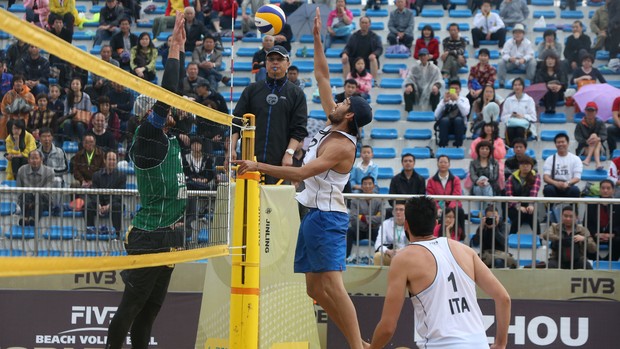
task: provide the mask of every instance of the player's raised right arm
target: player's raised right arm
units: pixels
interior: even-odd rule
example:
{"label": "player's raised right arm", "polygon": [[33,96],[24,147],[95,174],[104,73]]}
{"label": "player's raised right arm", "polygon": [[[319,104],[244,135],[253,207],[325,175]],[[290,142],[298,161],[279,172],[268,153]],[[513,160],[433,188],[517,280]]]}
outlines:
{"label": "player's raised right arm", "polygon": [[319,7],[317,8],[313,31],[314,41],[314,59],[315,77],[317,81],[320,97],[322,107],[326,115],[330,115],[334,110],[336,105],[332,95],[329,76],[329,70],[326,57],[323,50],[323,46],[321,42],[321,26],[322,26]]}

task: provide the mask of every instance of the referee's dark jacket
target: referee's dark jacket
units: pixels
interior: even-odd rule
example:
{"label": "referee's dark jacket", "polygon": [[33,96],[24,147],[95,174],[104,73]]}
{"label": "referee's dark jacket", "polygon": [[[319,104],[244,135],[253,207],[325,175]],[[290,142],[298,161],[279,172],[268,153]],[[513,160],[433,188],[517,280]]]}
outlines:
{"label": "referee's dark jacket", "polygon": [[[306,129],[308,116],[306,99],[302,89],[287,81],[286,77],[278,80],[267,77],[267,80],[253,83],[244,90],[234,110],[234,115],[240,117],[247,113],[253,113],[256,117],[256,125],[255,154],[258,161],[274,165],[280,165],[291,138],[301,142],[308,134]],[[240,129],[233,126],[233,133],[239,133]]]}
{"label": "referee's dark jacket", "polygon": [[413,171],[412,176],[408,179],[405,177],[404,170],[392,178],[389,189],[389,194],[426,194],[426,187],[424,178],[414,170]]}

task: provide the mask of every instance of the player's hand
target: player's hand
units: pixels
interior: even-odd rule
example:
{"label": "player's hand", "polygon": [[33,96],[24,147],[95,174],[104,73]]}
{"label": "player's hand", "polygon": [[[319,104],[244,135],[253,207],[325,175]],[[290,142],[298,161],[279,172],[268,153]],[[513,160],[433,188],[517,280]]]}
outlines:
{"label": "player's hand", "polygon": [[173,45],[180,47],[184,47],[186,39],[185,24],[184,12],[177,12],[176,18],[172,36],[172,41]]}
{"label": "player's hand", "polygon": [[237,165],[237,173],[238,175],[242,175],[248,172],[257,171],[258,171],[258,162],[256,162],[248,160],[233,160],[232,163]]}
{"label": "player's hand", "polygon": [[[224,168],[228,168],[229,166],[229,154],[227,153],[226,153],[224,161]],[[232,161],[234,161],[237,159],[237,155],[236,151],[235,151],[230,154],[230,155]]]}
{"label": "player's hand", "polygon": [[320,11],[320,10],[317,6],[316,11],[316,15],[314,21],[313,34],[315,38],[319,38],[320,41],[322,24],[321,22]]}

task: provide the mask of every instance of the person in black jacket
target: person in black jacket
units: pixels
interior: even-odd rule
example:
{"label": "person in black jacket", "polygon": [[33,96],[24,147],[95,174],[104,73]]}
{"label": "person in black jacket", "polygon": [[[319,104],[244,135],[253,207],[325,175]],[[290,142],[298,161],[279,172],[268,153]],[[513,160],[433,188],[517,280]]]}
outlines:
{"label": "person in black jacket", "polygon": [[608,23],[606,45],[607,50],[609,50],[610,54],[610,58],[616,58],[620,53],[620,0],[608,0]]}
{"label": "person in black jacket", "polygon": [[[134,34],[130,32],[130,22],[128,18],[122,18],[119,23],[120,28],[120,32],[114,34],[110,40],[110,45],[112,48],[112,57],[119,62],[121,68],[125,70],[130,71],[130,49],[138,44],[138,37]],[[124,40],[126,37],[129,41],[129,47],[126,46]]]}
{"label": "person in black jacket", "polygon": [[[67,29],[64,25],[62,18],[56,17],[54,21],[50,27],[49,32],[54,35],[71,44],[72,42],[72,32]],[[58,64],[64,63],[64,61],[59,58],[55,56],[50,54],[49,59],[50,65],[54,66]]]}
{"label": "person in black jacket", "polygon": [[547,87],[547,92],[544,96],[542,102],[545,108],[545,113],[550,114],[555,114],[555,111],[557,102],[564,99],[564,93],[568,85],[568,80],[567,75],[560,65],[560,60],[554,53],[550,53],[537,71],[534,78],[534,83],[545,83]]}
{"label": "person in black jacket", "polygon": [[[591,233],[594,240],[597,244],[606,245],[609,247],[612,261],[620,259],[620,204],[587,204],[587,213],[585,219],[585,225]],[[606,179],[600,182],[600,198],[607,199],[613,198],[614,194],[614,182],[608,179]],[[595,260],[599,259],[604,260],[609,259],[609,255],[607,256],[597,255],[597,253],[588,253],[588,259]]]}
{"label": "person in black jacket", "polygon": [[565,67],[565,71],[574,71],[581,63],[582,56],[589,53],[591,46],[591,38],[583,32],[583,25],[581,21],[575,21],[572,25],[572,34],[566,40],[564,52],[565,62],[564,60]]}
{"label": "person in black jacket", "polygon": [[[258,161],[279,166],[292,166],[293,155],[298,145],[308,134],[306,129],[308,113],[306,99],[302,89],[287,81],[286,72],[290,64],[288,53],[282,46],[274,46],[266,55],[267,80],[253,83],[244,90],[233,112],[234,116],[241,117],[248,112],[256,115],[256,129],[255,152]],[[239,138],[240,128],[234,127],[232,135],[232,143],[234,148]],[[277,183],[278,179],[265,175],[265,183],[271,184]],[[232,151],[232,157],[236,160],[236,152]]]}
{"label": "person in black jacket", "polygon": [[400,173],[393,177],[390,183],[389,192],[391,194],[426,194],[426,187],[424,178],[416,172],[414,168],[415,164],[415,156],[409,152],[401,156],[401,162],[403,169]]}
{"label": "person in black jacket", "polygon": [[[111,220],[112,225],[117,233],[121,231],[122,207],[122,195],[89,195],[87,205],[86,216],[87,226],[95,226],[95,217],[99,216],[99,225],[106,225],[105,221]],[[94,173],[92,180],[92,188],[119,189],[126,189],[126,174],[117,169],[117,154],[113,151],[107,151],[105,155],[105,167]]]}
{"label": "person in black jacket", "polygon": [[378,71],[380,63],[379,58],[383,52],[383,48],[381,38],[374,32],[370,29],[371,19],[366,16],[360,17],[360,29],[351,35],[341,55],[343,67],[343,77],[346,78],[350,71],[354,69],[354,64],[353,59],[357,57],[364,57],[364,62],[366,67],[370,67],[370,72],[373,77],[377,78]]}
{"label": "person in black jacket", "polygon": [[194,7],[186,7],[184,10],[184,14],[186,22],[187,38],[185,45],[185,52],[193,52],[195,48],[197,43],[202,44],[203,38],[210,34],[209,33],[204,24],[204,23],[196,19],[196,13]]}
{"label": "person in black jacket", "polygon": [[39,48],[31,44],[28,49],[28,53],[19,63],[16,68],[16,72],[24,75],[25,83],[30,89],[32,94],[36,96],[40,93],[48,93],[49,78],[50,68],[50,64],[48,60],[41,56]]}

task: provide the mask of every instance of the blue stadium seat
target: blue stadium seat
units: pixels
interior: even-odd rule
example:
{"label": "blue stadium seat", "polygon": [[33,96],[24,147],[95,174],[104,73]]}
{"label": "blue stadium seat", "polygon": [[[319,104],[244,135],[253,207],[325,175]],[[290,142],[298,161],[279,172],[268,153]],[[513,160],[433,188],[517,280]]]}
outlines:
{"label": "blue stadium seat", "polygon": [[540,237],[536,235],[530,234],[518,234],[510,234],[508,237],[508,247],[516,249],[520,248],[523,249],[532,249],[534,245],[533,241],[535,238],[535,245],[537,248],[542,246],[541,245]]}
{"label": "blue stadium seat", "polygon": [[157,36],[157,40],[162,42],[166,42],[169,36],[172,35],[172,32],[162,32]]}
{"label": "blue stadium seat", "polygon": [[415,168],[414,170],[421,176],[426,180],[430,177],[430,173],[428,169],[429,168]]}
{"label": "blue stadium seat", "polygon": [[430,111],[412,111],[408,113],[407,121],[418,122],[428,122],[435,121],[435,119],[434,112]]}
{"label": "blue stadium seat", "polygon": [[378,179],[390,179],[394,177],[394,171],[392,167],[379,167],[378,172]]}
{"label": "blue stadium seat", "polygon": [[412,55],[409,53],[386,53],[385,56],[388,59],[406,59],[410,57]]}
{"label": "blue stadium seat", "polygon": [[531,5],[538,6],[553,6],[554,2],[553,0],[531,0]]}
{"label": "blue stadium seat", "polygon": [[380,187],[379,190],[379,194],[389,194],[389,188],[387,187]]}
{"label": "blue stadium seat", "polygon": [[388,147],[377,147],[373,149],[374,157],[374,158],[381,159],[392,159],[396,157],[396,151],[394,148]]}
{"label": "blue stadium seat", "polygon": [[[314,71],[314,62],[312,61],[296,61],[295,64],[298,68],[301,73],[310,73]],[[235,68],[236,70],[236,66],[235,64]]]}
{"label": "blue stadium seat", "polygon": [[600,170],[584,169],[582,173],[581,179],[585,181],[595,181],[597,182],[603,180],[607,178],[607,171],[605,170]]}
{"label": "blue stadium seat", "polygon": [[62,149],[68,154],[77,153],[78,149],[78,142],[72,141],[63,141]]}
{"label": "blue stadium seat", "polygon": [[378,94],[376,102],[379,104],[391,104],[395,105],[403,103],[402,102],[402,96],[399,94]]}
{"label": "blue stadium seat", "polygon": [[165,7],[165,6],[159,6],[153,11],[152,15],[165,15],[166,8]]}
{"label": "blue stadium seat", "polygon": [[301,35],[300,39],[300,43],[314,43],[314,39],[313,35],[309,34],[303,34],[305,35]]}
{"label": "blue stadium seat", "polygon": [[76,5],[75,8],[78,12],[79,13],[83,13],[87,12],[86,6],[84,5]]}
{"label": "blue stadium seat", "polygon": [[6,145],[4,140],[0,140],[0,151],[4,152],[5,150],[6,152]]}
{"label": "blue stadium seat", "polygon": [[401,119],[401,115],[399,110],[388,110],[380,109],[375,111],[374,115],[374,119],[378,121],[387,122],[395,122],[400,120]]}
{"label": "blue stadium seat", "polygon": [[609,60],[610,58],[610,51],[600,50],[596,52],[596,57],[595,55],[596,60]]}
{"label": "blue stadium seat", "polygon": [[613,151],[612,158],[613,159],[614,159],[618,157],[620,157],[620,149],[616,149]]}
{"label": "blue stadium seat", "polygon": [[468,18],[472,17],[471,11],[467,9],[454,9],[449,11],[449,17],[452,18]]}
{"label": "blue stadium seat", "polygon": [[349,5],[360,5],[362,4],[361,0],[348,0],[347,3]]}
{"label": "blue stadium seat", "polygon": [[400,63],[402,64],[384,64],[382,69],[383,73],[394,73],[399,74],[400,72],[400,70],[406,70],[408,65]]}
{"label": "blue stadium seat", "polygon": [[310,118],[321,120],[327,120],[326,114],[325,113],[322,109],[320,110],[316,109],[318,110],[310,110],[309,115]]}
{"label": "blue stadium seat", "polygon": [[[232,92],[232,100],[233,102],[237,102],[239,99],[241,95],[242,91],[236,91]],[[224,96],[227,101],[230,101],[231,97],[230,91],[224,95]]]}
{"label": "blue stadium seat", "polygon": [[[25,254],[23,250],[15,249],[10,250],[8,249],[3,249],[1,250],[0,251],[0,256],[6,257],[11,256],[22,256]],[[11,10],[12,10],[15,5],[14,4],[11,8]]]}
{"label": "blue stadium seat", "polygon": [[237,56],[240,57],[253,57],[253,56],[258,49],[251,47],[242,47],[237,50]]}
{"label": "blue stadium seat", "polygon": [[385,23],[383,22],[378,22],[374,21],[376,22],[372,22],[370,26],[370,29],[374,31],[380,31],[385,30]]}
{"label": "blue stadium seat", "polygon": [[568,134],[566,130],[543,130],[542,132],[541,130],[540,136],[542,141],[553,141],[555,136],[559,134]]}
{"label": "blue stadium seat", "polygon": [[465,169],[461,168],[451,168],[450,171],[452,174],[462,180],[466,177],[468,173]]}
{"label": "blue stadium seat", "polygon": [[204,228],[200,230],[198,236],[198,243],[207,243],[208,241],[208,230],[205,228]]}
{"label": "blue stadium seat", "polygon": [[537,19],[544,16],[546,20],[547,19],[552,19],[556,18],[556,14],[555,11],[551,10],[539,10],[533,12],[533,18]]}
{"label": "blue stadium seat", "polygon": [[[497,40],[480,40],[479,43],[481,45],[489,45],[493,46],[498,45],[499,41]],[[492,57],[491,55],[491,59],[493,59]]]}
{"label": "blue stadium seat", "polygon": [[340,88],[344,86],[344,82],[342,78],[340,77],[336,77],[334,78],[330,78],[330,84],[332,87],[336,87]]}
{"label": "blue stadium seat", "polygon": [[325,54],[327,58],[339,58],[343,50],[344,49],[338,48],[330,48],[326,50]]}
{"label": "blue stadium seat", "polygon": [[140,28],[152,28],[153,24],[154,21],[152,19],[144,22],[137,22],[137,27]]}
{"label": "blue stadium seat", "polygon": [[444,17],[444,10],[440,8],[439,9],[426,7],[422,9],[421,16],[422,17],[440,18]]}
{"label": "blue stadium seat", "polygon": [[450,0],[450,3],[454,5],[465,5],[467,4],[467,0]]}
{"label": "blue stadium seat", "polygon": [[50,228],[42,234],[43,239],[56,240],[69,240],[73,239],[76,235],[77,231],[75,227],[71,226],[50,226]]}
{"label": "blue stadium seat", "polygon": [[371,17],[388,17],[388,11],[385,9],[373,10],[375,9],[370,9],[366,11],[366,16]]}
{"label": "blue stadium seat", "polygon": [[430,148],[424,147],[414,147],[412,148],[403,148],[401,152],[401,156],[408,153],[414,155],[417,160],[422,159],[430,159],[431,157],[431,152]]}
{"label": "blue stadium seat", "polygon": [[465,153],[463,148],[438,148],[435,155],[438,157],[442,155],[446,155],[450,159],[454,160],[463,159],[465,158]]}
{"label": "blue stadium seat", "polygon": [[418,26],[418,30],[421,31],[425,25],[430,25],[433,30],[436,31],[440,31],[441,29],[441,24],[438,22],[431,22],[433,23],[425,22],[420,22]]}
{"label": "blue stadium seat", "polygon": [[563,113],[548,114],[544,112],[540,114],[539,119],[540,123],[551,124],[562,124],[566,123],[567,119],[565,114]]}
{"label": "blue stadium seat", "polygon": [[394,88],[401,89],[403,85],[404,79],[400,78],[385,78],[381,80],[380,85],[381,88]]}
{"label": "blue stadium seat", "polygon": [[[498,59],[500,58],[500,54],[499,50],[489,50],[490,55],[490,59]],[[479,53],[479,49],[476,49],[475,52],[475,58],[478,58]],[[496,42],[495,44],[497,44]]]}
{"label": "blue stadium seat", "polygon": [[429,129],[407,129],[404,134],[404,138],[410,140],[428,140],[432,138],[432,131]]}
{"label": "blue stadium seat", "polygon": [[297,49],[296,53],[296,57],[301,58],[313,58],[314,56],[314,50],[313,48],[309,48],[303,47],[305,48],[301,48]]}
{"label": "blue stadium seat", "polygon": [[549,157],[557,153],[557,150],[555,149],[543,149],[542,154],[542,159],[545,160]]}
{"label": "blue stadium seat", "polygon": [[226,86],[231,86],[231,82],[232,83],[237,87],[242,87],[249,86],[251,82],[251,79],[248,77],[234,77],[234,80],[231,79],[231,80],[226,83]]}
{"label": "blue stadium seat", "polygon": [[329,72],[332,73],[341,73],[343,72],[342,63],[328,63]]}
{"label": "blue stadium seat", "polygon": [[592,266],[593,264],[593,269],[598,270],[620,270],[620,261],[619,261],[598,260],[600,261],[593,261]]}
{"label": "blue stadium seat", "polygon": [[75,31],[73,34],[73,40],[91,40],[95,37],[94,36],[92,32],[85,32]]}
{"label": "blue stadium seat", "polygon": [[156,61],[156,63],[155,67],[156,71],[162,71],[164,70],[164,66],[162,61],[161,60],[157,60],[159,61]]}
{"label": "blue stadium seat", "polygon": [[[535,152],[532,148],[528,148],[526,151],[526,155],[532,158],[536,158],[536,156]],[[507,152],[505,157],[506,159],[510,158],[514,156],[514,150],[513,148],[509,148]]]}
{"label": "blue stadium seat", "polygon": [[71,210],[67,211],[63,211],[62,213],[62,217],[69,218],[83,218],[84,216],[84,212],[82,211],[76,211]]}
{"label": "blue stadium seat", "polygon": [[223,51],[222,52],[222,56],[226,57],[230,57],[232,54],[232,48],[230,47],[224,47]]}
{"label": "blue stadium seat", "polygon": [[560,18],[565,19],[583,19],[584,17],[584,15],[582,11],[577,11],[579,10],[573,11],[568,10],[564,10],[560,12]]}
{"label": "blue stadium seat", "polygon": [[17,187],[16,180],[3,180],[0,184],[1,185],[11,187]]}
{"label": "blue stadium seat", "polygon": [[135,183],[126,183],[126,188],[124,189],[132,190],[136,190],[137,188],[137,184]]}
{"label": "blue stadium seat", "polygon": [[99,55],[101,52],[101,47],[100,45],[96,45],[92,47],[90,51],[90,54],[95,55]]}
{"label": "blue stadium seat", "polygon": [[393,128],[373,128],[370,135],[371,139],[397,139],[398,137],[398,133],[397,129]]}
{"label": "blue stadium seat", "polygon": [[58,250],[38,250],[36,256],[39,257],[58,257],[62,256],[62,251]]}
{"label": "blue stadium seat", "polygon": [[10,232],[5,232],[5,237],[11,239],[34,239],[35,237],[35,227],[31,226],[25,226],[13,225]]}
{"label": "blue stadium seat", "polygon": [[4,159],[0,159],[0,171],[6,171],[7,165],[8,167],[8,160]]}
{"label": "blue stadium seat", "polygon": [[235,64],[234,69],[237,71],[250,72],[252,69],[252,62],[250,61],[242,61],[240,62],[235,62]]}
{"label": "blue stadium seat", "polygon": [[10,39],[10,35],[8,33],[1,31],[0,32],[0,40],[6,40]]}
{"label": "blue stadium seat", "polygon": [[[354,17],[360,17],[361,15],[361,10],[356,8],[351,8],[350,10]],[[355,22],[353,22],[353,23],[355,27]]]}
{"label": "blue stadium seat", "polygon": [[1,202],[0,205],[0,216],[9,216],[16,212],[16,203],[14,202]]}
{"label": "blue stadium seat", "polygon": [[22,13],[26,12],[26,8],[24,7],[23,3],[14,3],[8,10],[9,12],[14,13]]}

